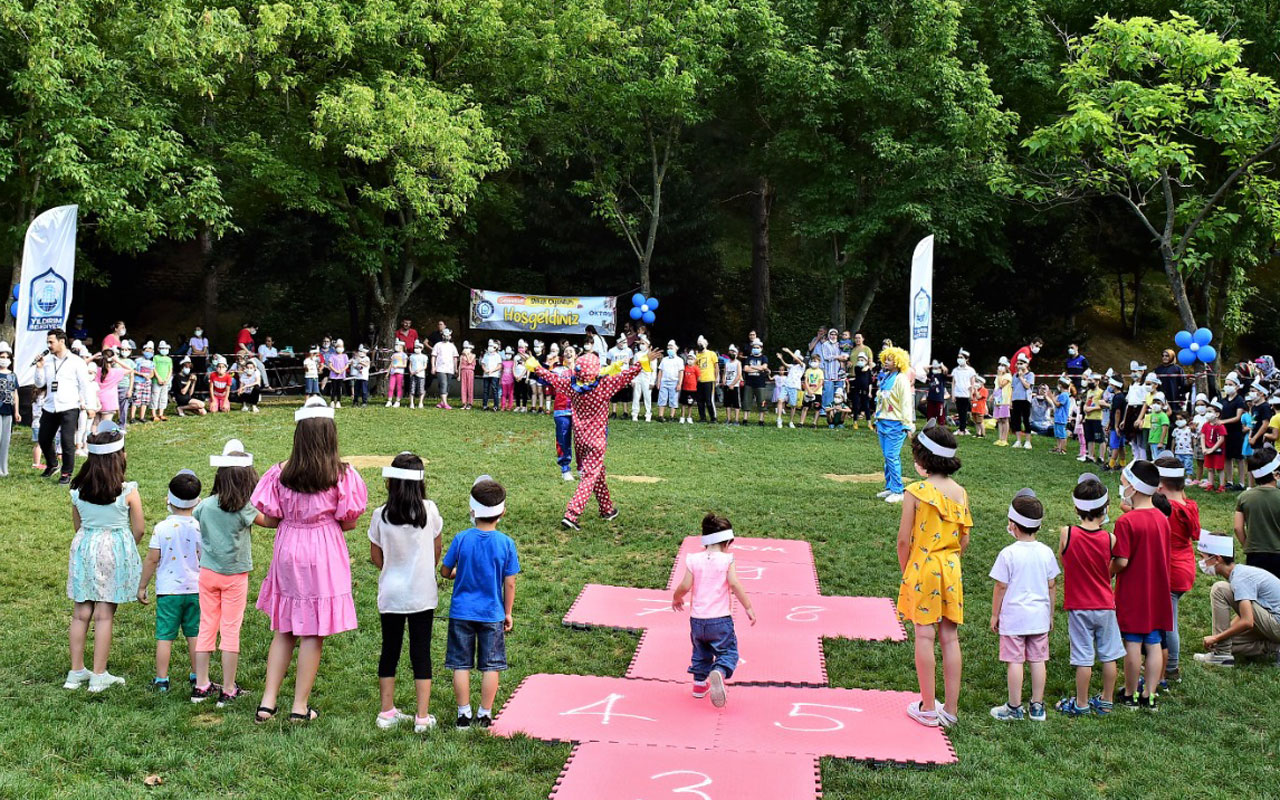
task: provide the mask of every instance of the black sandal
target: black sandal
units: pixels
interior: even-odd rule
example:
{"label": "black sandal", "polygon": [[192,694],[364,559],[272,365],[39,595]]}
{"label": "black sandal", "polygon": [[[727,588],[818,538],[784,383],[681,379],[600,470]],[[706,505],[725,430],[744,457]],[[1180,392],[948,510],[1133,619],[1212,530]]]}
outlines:
{"label": "black sandal", "polygon": [[[278,709],[274,707],[259,706],[255,713],[254,721],[258,724],[262,724],[270,721],[275,718]],[[268,715],[264,717],[261,715],[265,712]]]}
{"label": "black sandal", "polygon": [[298,713],[290,713],[288,720],[292,723],[308,723],[318,719],[319,713],[315,708],[308,706],[306,713],[302,714]]}

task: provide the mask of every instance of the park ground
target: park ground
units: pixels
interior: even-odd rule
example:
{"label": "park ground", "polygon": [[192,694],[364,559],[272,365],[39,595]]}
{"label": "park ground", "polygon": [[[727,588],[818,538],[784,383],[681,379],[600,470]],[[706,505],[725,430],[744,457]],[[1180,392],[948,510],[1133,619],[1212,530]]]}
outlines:
{"label": "park ground", "polygon": [[[312,700],[323,716],[308,727],[252,724],[269,638],[265,616],[251,608],[245,618],[240,681],[251,693],[240,706],[223,710],[189,704],[179,680],[169,695],[152,694],[154,607],[131,604],[120,608],[110,668],[129,683],[96,696],[63,690],[69,603],[64,592],[68,546],[72,537],[66,489],[35,477],[22,447],[14,448],[11,477],[0,481],[4,521],[0,565],[0,680],[5,722],[0,727],[0,798],[180,798],[411,797],[531,800],[548,796],[571,747],[441,728],[426,737],[375,729],[377,652],[376,571],[369,563],[365,521],[349,535],[360,629],[330,639]],[[338,411],[342,454],[360,459],[374,508],[386,495],[376,465],[407,448],[427,459],[428,491],[444,515],[446,539],[467,526],[466,494],[475,476],[489,472],[509,488],[508,514],[501,527],[518,541],[523,566],[499,708],[524,676],[541,672],[622,676],[638,641],[631,633],[566,629],[559,621],[585,583],[664,587],[677,546],[709,509],[728,516],[741,535],[801,538],[812,543],[823,594],[896,596],[899,578],[894,545],[899,509],[875,499],[876,482],[833,482],[824,475],[870,475],[882,465],[870,432],[613,423],[610,433],[610,474],[659,478],[658,482],[610,482],[622,516],[607,524],[589,511],[578,534],[557,525],[573,485],[558,479],[549,417],[378,408]],[[1032,452],[994,448],[987,442],[962,439],[960,480],[970,491],[975,527],[965,562],[968,619],[961,633],[965,661],[960,724],[950,732],[960,763],[932,770],[880,768],[828,759],[821,766],[826,798],[1180,797],[1280,796],[1280,670],[1262,664],[1213,673],[1191,660],[1209,626],[1207,577],[1182,602],[1183,677],[1154,715],[1119,710],[1108,718],[1065,719],[1052,712],[1048,723],[997,724],[986,712],[1005,697],[1005,676],[988,623],[992,583],[985,574],[1006,543],[1004,512],[1014,491],[1028,484],[1047,502],[1048,522],[1041,541],[1056,546],[1058,527],[1072,520],[1069,492],[1081,467],[1073,458],[1051,455],[1042,439]],[[207,457],[232,436],[242,438],[263,467],[288,456],[292,410],[275,406],[258,415],[234,414],[133,427],[128,437],[129,478],[139,481],[149,526],[163,517],[166,481],[180,468],[191,467],[210,485]],[[913,649],[910,641],[898,643],[826,642],[827,666],[833,686],[914,691]],[[1070,690],[1065,615],[1059,610],[1052,639],[1048,697],[1051,703]],[[433,710],[444,724],[453,713],[442,622],[435,629]],[[1227,529],[1234,497],[1197,495],[1205,528]],[[269,564],[272,533],[257,529],[251,600]],[[400,707],[412,706],[407,653],[401,663]],[[185,647],[178,645],[172,674],[185,674]],[[438,614],[447,615],[447,585]],[[288,704],[292,673],[281,696]]]}

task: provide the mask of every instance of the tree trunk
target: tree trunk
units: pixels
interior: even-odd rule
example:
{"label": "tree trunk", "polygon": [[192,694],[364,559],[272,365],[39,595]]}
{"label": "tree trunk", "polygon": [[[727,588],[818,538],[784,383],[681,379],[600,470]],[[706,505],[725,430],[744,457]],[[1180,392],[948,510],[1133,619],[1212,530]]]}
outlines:
{"label": "tree trunk", "polygon": [[769,340],[769,309],[771,300],[770,269],[770,244],[769,235],[770,215],[773,198],[773,189],[768,176],[761,176],[757,179],[754,214],[754,232],[752,246],[752,320],[753,326],[762,340]]}
{"label": "tree trunk", "polygon": [[[227,259],[214,257],[213,238],[207,226],[202,226],[197,234],[197,238],[203,262],[202,295],[203,299],[202,320],[206,337],[214,342],[217,332],[220,286],[229,270],[231,265]],[[210,350],[216,352],[216,344]]]}
{"label": "tree trunk", "polygon": [[22,248],[17,248],[14,253],[9,286],[9,293],[4,296],[2,322],[0,326],[0,340],[16,344],[16,320],[10,313],[9,309],[12,304],[13,292],[13,287],[19,285],[21,278]]}
{"label": "tree trunk", "polygon": [[846,302],[847,286],[847,279],[842,276],[837,279],[832,297],[831,312],[831,324],[842,331],[846,328],[847,306]]}
{"label": "tree trunk", "polygon": [[849,329],[856,334],[862,326],[879,287],[888,261],[888,254],[881,258],[879,268],[875,270],[860,302]]}
{"label": "tree trunk", "polygon": [[1177,310],[1184,329],[1194,331],[1196,327],[1195,316],[1190,304],[1182,274],[1171,250],[1166,245],[1162,250],[1162,257],[1166,274]]}
{"label": "tree trunk", "polygon": [[1124,276],[1122,272],[1117,272],[1117,280],[1120,309],[1120,322],[1123,329],[1128,327],[1126,297]]}
{"label": "tree trunk", "polygon": [[1139,322],[1141,307],[1141,283],[1143,270],[1137,270],[1134,275],[1134,298],[1132,319],[1131,338],[1136,340],[1139,330]]}
{"label": "tree trunk", "polygon": [[349,319],[349,334],[347,338],[348,342],[355,343],[359,341],[359,334],[362,329],[361,322],[360,311],[357,299],[353,291],[349,291],[345,293]]}

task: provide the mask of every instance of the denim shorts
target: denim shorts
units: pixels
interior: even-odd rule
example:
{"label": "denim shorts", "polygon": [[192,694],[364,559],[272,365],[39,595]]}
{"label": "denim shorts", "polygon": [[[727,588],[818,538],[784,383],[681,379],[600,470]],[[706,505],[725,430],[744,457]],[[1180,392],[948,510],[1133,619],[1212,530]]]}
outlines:
{"label": "denim shorts", "polygon": [[1054,433],[1054,438],[1061,440],[1068,438],[1067,427],[1065,423],[1054,423],[1053,427]]}
{"label": "denim shorts", "polygon": [[505,647],[504,622],[482,622],[450,618],[448,628],[445,667],[452,670],[466,670],[477,669],[483,672],[502,671],[508,669]]}
{"label": "denim shorts", "polygon": [[305,378],[305,388],[304,390],[306,394],[320,394],[320,384],[318,379],[314,378]]}
{"label": "denim shorts", "polygon": [[1145,633],[1140,633],[1122,632],[1121,636],[1124,642],[1129,643],[1140,643],[1145,645],[1154,644],[1162,644],[1164,641],[1164,633],[1161,629]]}
{"label": "denim shorts", "polygon": [[1116,612],[1112,609],[1070,609],[1068,613],[1068,628],[1070,643],[1070,664],[1074,667],[1092,667],[1096,661],[1109,662],[1121,659],[1124,655],[1124,649],[1116,619]]}

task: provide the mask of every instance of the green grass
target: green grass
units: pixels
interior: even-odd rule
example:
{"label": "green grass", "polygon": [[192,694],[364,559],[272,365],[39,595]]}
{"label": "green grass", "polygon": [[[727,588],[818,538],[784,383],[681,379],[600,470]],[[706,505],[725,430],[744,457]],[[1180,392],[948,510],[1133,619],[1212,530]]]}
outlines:
{"label": "green grass", "polygon": [[[440,731],[426,738],[376,730],[377,585],[362,526],[349,533],[360,629],[329,639],[313,699],[324,718],[306,729],[252,724],[270,634],[263,615],[251,608],[246,616],[240,682],[252,691],[244,705],[224,713],[188,703],[181,688],[167,696],[151,695],[154,608],[131,604],[120,609],[111,669],[130,683],[97,696],[63,691],[69,604],[65,596],[66,556],[72,533],[65,490],[35,477],[18,447],[3,492],[4,545],[0,553],[0,672],[4,711],[0,732],[0,798],[386,797],[543,798],[550,792],[570,747]],[[728,515],[741,535],[804,538],[813,544],[823,593],[895,596],[899,578],[894,547],[898,510],[874,499],[876,484],[836,484],[821,478],[822,473],[875,473],[882,465],[870,433],[618,423],[612,427],[609,466],[612,474],[661,476],[659,484],[611,482],[622,516],[610,525],[587,513],[582,533],[562,532],[557,524],[572,488],[555,471],[550,419],[544,417],[372,408],[338,415],[345,455],[388,455],[410,448],[428,459],[428,488],[445,518],[446,537],[466,526],[466,492],[477,473],[491,473],[509,488],[508,514],[502,527],[520,546],[523,568],[499,708],[524,675],[541,672],[623,675],[638,640],[632,634],[564,629],[559,621],[585,582],[662,587],[681,537],[691,534],[707,509]],[[1273,796],[1279,793],[1277,670],[1262,665],[1211,673],[1191,661],[1209,625],[1206,578],[1182,601],[1184,679],[1154,717],[1121,711],[1109,718],[998,725],[986,713],[1006,692],[994,635],[986,629],[992,589],[986,573],[1007,538],[1003,513],[1014,490],[1029,484],[1046,500],[1053,528],[1070,520],[1069,492],[1080,465],[1066,457],[999,449],[963,439],[959,480],[970,490],[976,523],[966,564],[969,619],[961,634],[965,660],[960,726],[952,733],[960,764],[936,770],[880,769],[827,759],[822,770],[826,797],[998,797],[1037,793],[1052,797],[1134,797]],[[275,408],[255,417],[239,414],[134,427],[129,436],[130,478],[139,481],[150,524],[164,514],[165,483],[176,470],[189,466],[211,482],[207,459],[229,436],[241,437],[264,465],[286,457],[292,426],[287,409]],[[833,686],[914,690],[912,643],[826,642],[827,664]],[[1071,685],[1064,617],[1060,612],[1052,641],[1048,699],[1064,695]],[[444,721],[452,710],[442,628],[436,627],[434,711]],[[1231,497],[1214,497],[1201,501],[1204,526],[1223,530],[1229,522]],[[271,554],[271,531],[256,531],[253,599]],[[385,495],[376,469],[365,469],[373,508]],[[406,656],[402,661],[401,707],[411,698]],[[185,647],[177,646],[173,673],[184,674]],[[153,772],[165,781],[149,790],[142,781]]]}

